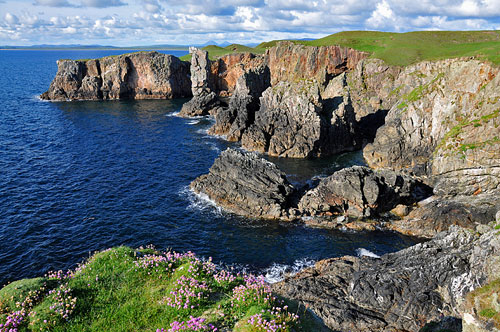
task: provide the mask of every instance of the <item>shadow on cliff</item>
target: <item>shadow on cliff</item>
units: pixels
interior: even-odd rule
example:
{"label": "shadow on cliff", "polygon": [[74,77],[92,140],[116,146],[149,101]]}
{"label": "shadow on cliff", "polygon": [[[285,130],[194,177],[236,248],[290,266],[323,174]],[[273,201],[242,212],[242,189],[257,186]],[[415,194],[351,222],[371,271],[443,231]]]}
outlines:
{"label": "shadow on cliff", "polygon": [[361,137],[363,147],[368,144],[373,143],[378,129],[384,125],[385,125],[385,119],[387,115],[389,110],[385,109],[380,109],[373,113],[369,114],[361,118],[357,123],[357,131]]}

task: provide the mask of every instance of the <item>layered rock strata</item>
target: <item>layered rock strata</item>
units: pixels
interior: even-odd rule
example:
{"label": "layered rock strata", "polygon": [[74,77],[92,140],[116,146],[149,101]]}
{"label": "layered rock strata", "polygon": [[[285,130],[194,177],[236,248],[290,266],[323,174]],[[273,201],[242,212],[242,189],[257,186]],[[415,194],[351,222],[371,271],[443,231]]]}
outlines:
{"label": "layered rock strata", "polygon": [[[428,187],[415,179],[390,170],[374,171],[366,167],[355,166],[341,170],[320,181],[316,188],[304,191],[293,187],[288,181],[285,174],[275,165],[261,158],[256,153],[227,149],[216,159],[208,174],[202,175],[192,182],[191,187],[195,192],[203,194],[224,208],[240,215],[270,219],[290,220],[313,216],[325,216],[337,220],[337,216],[358,218],[365,217],[376,217],[400,204],[410,205],[428,195]],[[341,223],[324,224],[333,228],[345,225],[350,221],[345,217]]]}
{"label": "layered rock strata", "polygon": [[287,179],[285,174],[273,164],[261,158],[255,153],[247,153],[232,149],[228,149],[222,152],[220,156],[216,159],[208,174],[200,176],[191,183],[190,188],[197,193],[204,194],[221,206],[240,215],[270,219],[286,218],[294,189]]}
{"label": "layered rock strata", "polygon": [[345,257],[324,260],[292,277],[286,278],[283,282],[273,285],[273,290],[285,297],[297,300],[318,315],[328,327],[336,331],[418,331],[429,322],[442,323],[445,316],[459,318],[466,313],[467,307],[465,302],[466,294],[472,290],[498,278],[498,266],[500,251],[500,238],[495,230],[488,230],[482,234],[454,226],[448,233],[441,233],[432,240],[392,254],[383,255],[380,259],[367,257]]}
{"label": "layered rock strata", "polygon": [[499,69],[475,60],[454,60],[425,62],[407,67],[395,78],[394,84],[402,96],[391,108],[386,118],[384,126],[379,129],[375,141],[364,149],[364,156],[371,167],[390,167],[396,169],[405,169],[420,175],[428,175],[436,185],[436,192],[441,195],[448,194],[455,195],[459,194],[470,195],[499,190],[500,175],[500,84]]}
{"label": "layered rock strata", "polygon": [[298,208],[302,215],[328,215],[337,214],[355,217],[375,217],[394,208],[399,204],[410,205],[428,196],[428,188],[416,179],[388,170],[374,171],[366,167],[355,166],[349,168],[345,168],[322,180],[317,187],[305,193],[298,204]]}
{"label": "layered rock strata", "polygon": [[182,98],[191,96],[189,74],[189,63],[184,62],[173,56],[154,52],[142,52],[117,56],[113,56],[92,60],[61,60],[57,61],[58,69],[56,76],[52,82],[48,91],[41,95],[42,99],[58,101],[75,100],[101,100],[124,99],[161,99]]}

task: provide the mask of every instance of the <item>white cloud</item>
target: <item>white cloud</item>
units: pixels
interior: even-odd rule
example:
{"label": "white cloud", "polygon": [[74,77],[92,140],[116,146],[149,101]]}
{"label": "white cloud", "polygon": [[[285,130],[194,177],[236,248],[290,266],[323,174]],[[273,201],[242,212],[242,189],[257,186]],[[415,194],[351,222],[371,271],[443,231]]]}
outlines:
{"label": "white cloud", "polygon": [[[316,38],[344,30],[359,30],[374,29],[386,31],[492,29],[500,27],[500,0],[326,0],[137,0],[0,0],[0,24],[0,44],[23,41],[57,43],[101,43],[120,45],[165,43],[194,44],[214,40],[246,43],[288,38]],[[58,7],[54,11],[46,7]]]}
{"label": "white cloud", "polygon": [[367,26],[371,28],[378,29],[394,28],[397,30],[399,30],[398,22],[397,24],[398,19],[387,1],[383,0],[383,1],[377,4],[375,9],[370,16],[366,21]]}
{"label": "white cloud", "polygon": [[15,25],[19,23],[19,20],[16,15],[14,15],[10,13],[6,13],[4,18],[6,22],[10,25]]}

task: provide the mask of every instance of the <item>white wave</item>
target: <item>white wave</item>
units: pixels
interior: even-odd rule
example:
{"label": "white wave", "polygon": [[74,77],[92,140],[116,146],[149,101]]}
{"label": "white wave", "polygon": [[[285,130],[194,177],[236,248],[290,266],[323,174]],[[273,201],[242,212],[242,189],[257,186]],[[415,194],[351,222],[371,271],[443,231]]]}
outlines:
{"label": "white wave", "polygon": [[221,151],[219,148],[215,143],[211,142],[207,142],[206,144],[209,145],[210,149],[217,152],[219,155]]}
{"label": "white wave", "polygon": [[178,117],[180,113],[180,111],[176,111],[178,112],[172,112],[165,115],[168,117]]}
{"label": "white wave", "polygon": [[380,258],[380,256],[364,248],[359,248],[355,250],[359,258],[360,257],[365,256],[375,258]]}
{"label": "white wave", "polygon": [[38,101],[45,102],[50,102],[50,100],[46,100],[41,98],[41,94],[37,94],[32,97],[32,98]]}
{"label": "white wave", "polygon": [[207,194],[201,193],[196,193],[187,186],[178,193],[183,196],[187,196],[189,202],[188,209],[193,210],[202,211],[206,211],[211,212],[219,216],[222,215],[222,208],[216,204],[216,202],[210,199]]}
{"label": "white wave", "polygon": [[204,138],[209,137],[214,137],[209,135],[208,134],[208,129],[204,128],[206,129],[198,129],[196,132],[196,133],[204,135]]}
{"label": "white wave", "polygon": [[313,266],[316,262],[314,260],[307,258],[297,259],[292,265],[290,265],[273,263],[270,267],[264,270],[265,280],[269,283],[275,283],[283,280],[287,276],[292,276],[305,269],[305,268]]}
{"label": "white wave", "polygon": [[201,121],[201,119],[197,119],[193,120],[190,120],[188,123],[188,124],[193,125],[199,124]]}

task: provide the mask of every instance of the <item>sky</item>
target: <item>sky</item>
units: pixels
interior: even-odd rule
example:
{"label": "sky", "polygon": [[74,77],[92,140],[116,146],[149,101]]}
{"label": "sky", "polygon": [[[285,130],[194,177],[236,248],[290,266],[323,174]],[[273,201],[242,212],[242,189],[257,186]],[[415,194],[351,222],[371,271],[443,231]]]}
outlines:
{"label": "sky", "polygon": [[225,41],[246,44],[279,39],[319,38],[337,32],[349,30],[371,30],[401,32],[420,30],[500,30],[500,0],[305,0],[70,0],[0,0],[0,45],[73,44],[94,44],[120,46],[136,46],[160,44],[181,45],[199,45],[211,40],[220,43]]}

